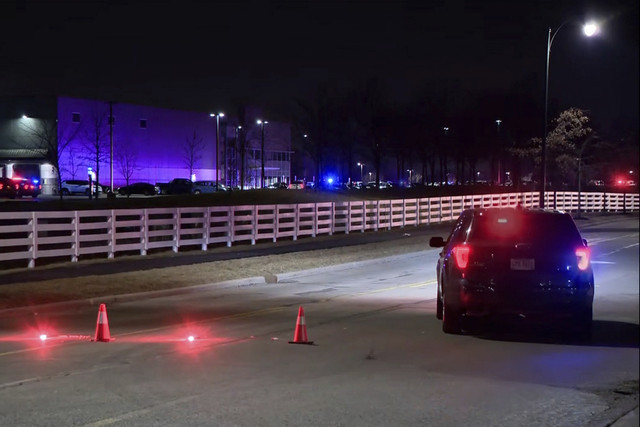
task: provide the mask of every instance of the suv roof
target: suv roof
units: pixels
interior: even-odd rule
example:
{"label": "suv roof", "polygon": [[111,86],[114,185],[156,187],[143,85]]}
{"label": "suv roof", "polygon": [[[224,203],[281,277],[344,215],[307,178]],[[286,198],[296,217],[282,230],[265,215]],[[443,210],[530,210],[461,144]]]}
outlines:
{"label": "suv roof", "polygon": [[510,242],[546,243],[559,242],[570,244],[578,244],[583,240],[573,219],[568,213],[552,210],[515,208],[482,208],[472,210],[473,216],[467,240],[475,242],[481,241]]}

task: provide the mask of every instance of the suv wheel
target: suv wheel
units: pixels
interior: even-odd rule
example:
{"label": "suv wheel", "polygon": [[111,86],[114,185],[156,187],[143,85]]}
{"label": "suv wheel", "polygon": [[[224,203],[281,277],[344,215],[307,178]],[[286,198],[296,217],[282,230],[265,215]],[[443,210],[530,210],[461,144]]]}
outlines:
{"label": "suv wheel", "polygon": [[462,311],[459,306],[452,303],[446,296],[446,292],[442,292],[443,306],[443,332],[451,334],[458,334],[462,333]]}
{"label": "suv wheel", "polygon": [[437,290],[436,311],[436,318],[440,320],[444,319],[443,318],[443,305],[441,291],[439,283],[437,286]]}
{"label": "suv wheel", "polygon": [[572,329],[574,333],[574,337],[581,341],[589,341],[592,335],[593,321],[593,309],[591,305],[590,307],[584,308],[576,312],[572,320]]}
{"label": "suv wheel", "polygon": [[65,188],[64,187],[61,191],[62,195],[68,196],[69,194],[69,190]]}

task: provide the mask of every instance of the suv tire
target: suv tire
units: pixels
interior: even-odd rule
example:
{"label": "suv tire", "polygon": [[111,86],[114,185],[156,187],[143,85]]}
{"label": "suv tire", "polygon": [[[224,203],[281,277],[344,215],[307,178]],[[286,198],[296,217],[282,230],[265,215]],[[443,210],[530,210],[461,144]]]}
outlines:
{"label": "suv tire", "polygon": [[448,300],[450,299],[446,297],[446,290],[443,294],[443,322],[442,326],[443,332],[450,334],[462,334],[462,312],[461,308],[457,305]]}

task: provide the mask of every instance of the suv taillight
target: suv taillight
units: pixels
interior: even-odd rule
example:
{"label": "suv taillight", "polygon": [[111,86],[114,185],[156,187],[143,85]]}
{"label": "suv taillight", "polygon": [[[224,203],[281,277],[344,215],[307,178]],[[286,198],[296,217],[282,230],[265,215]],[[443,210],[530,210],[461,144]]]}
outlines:
{"label": "suv taillight", "polygon": [[590,259],[590,249],[587,247],[581,247],[577,249],[576,249],[575,253],[577,258],[578,268],[583,271],[587,269],[589,267]]}
{"label": "suv taillight", "polygon": [[470,247],[465,245],[458,245],[453,248],[452,251],[456,266],[461,270],[466,269],[469,263]]}

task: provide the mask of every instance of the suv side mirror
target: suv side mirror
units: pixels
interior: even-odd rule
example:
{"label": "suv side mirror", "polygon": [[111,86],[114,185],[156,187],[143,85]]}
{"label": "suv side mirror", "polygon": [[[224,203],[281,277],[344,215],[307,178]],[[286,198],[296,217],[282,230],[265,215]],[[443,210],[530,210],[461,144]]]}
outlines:
{"label": "suv side mirror", "polygon": [[432,247],[444,247],[445,245],[445,243],[442,237],[438,236],[434,237],[431,237],[429,241],[429,246]]}

